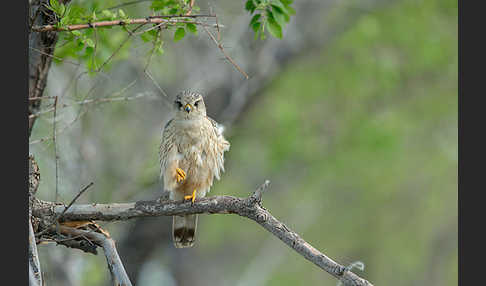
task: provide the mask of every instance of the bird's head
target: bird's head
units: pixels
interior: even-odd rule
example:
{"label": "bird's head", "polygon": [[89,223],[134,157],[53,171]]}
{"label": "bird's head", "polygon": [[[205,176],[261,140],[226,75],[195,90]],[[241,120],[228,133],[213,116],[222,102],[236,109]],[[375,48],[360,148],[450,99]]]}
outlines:
{"label": "bird's head", "polygon": [[175,100],[174,105],[176,112],[176,117],[180,119],[192,119],[203,116],[206,116],[206,109],[202,95],[196,92],[190,91],[183,91],[177,95]]}

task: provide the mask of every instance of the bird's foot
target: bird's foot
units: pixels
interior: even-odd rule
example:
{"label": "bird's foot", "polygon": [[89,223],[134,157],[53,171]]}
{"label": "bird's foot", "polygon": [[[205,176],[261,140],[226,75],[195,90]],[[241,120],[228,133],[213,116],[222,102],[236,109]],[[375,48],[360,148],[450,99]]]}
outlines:
{"label": "bird's foot", "polygon": [[176,179],[178,183],[184,180],[186,176],[186,175],[185,171],[180,168],[176,168]]}
{"label": "bird's foot", "polygon": [[184,196],[184,200],[190,200],[192,201],[192,205],[193,204],[196,198],[196,189],[195,189],[192,194],[193,195],[188,195]]}

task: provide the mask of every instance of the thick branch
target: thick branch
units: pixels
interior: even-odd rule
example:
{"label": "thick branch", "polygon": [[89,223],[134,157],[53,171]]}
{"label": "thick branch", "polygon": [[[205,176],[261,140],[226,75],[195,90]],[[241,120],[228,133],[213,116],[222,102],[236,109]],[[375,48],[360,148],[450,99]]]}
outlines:
{"label": "thick branch", "polygon": [[[297,234],[270,214],[266,209],[261,206],[261,195],[268,184],[267,182],[248,198],[241,198],[230,196],[217,196],[198,199],[192,206],[191,202],[161,201],[140,201],[133,203],[93,204],[75,204],[60,217],[60,221],[94,220],[111,221],[153,216],[166,216],[196,214],[237,214],[255,221],[268,231],[277,237],[305,258],[340,280],[346,285],[372,285],[371,283],[353,273],[314,248]],[[39,201],[34,205],[33,216],[50,217],[61,214],[66,206],[47,202]]]}
{"label": "thick branch", "polygon": [[106,21],[95,22],[91,23],[79,24],[64,26],[49,25],[39,26],[34,26],[31,30],[35,32],[62,31],[70,31],[86,29],[99,27],[114,26],[122,26],[136,24],[162,24],[189,23],[206,26],[207,24],[202,22],[191,20],[185,19],[183,18],[211,17],[211,15],[195,15],[179,16],[173,15],[175,16],[166,16],[160,17],[150,16],[145,18],[129,19],[125,19]]}
{"label": "thick branch", "polygon": [[29,275],[33,276],[30,278],[32,281],[32,277],[36,281],[34,285],[43,285],[39,259],[37,249],[36,240],[34,234],[34,233],[30,219],[29,220],[29,264],[30,270],[28,270],[33,272]]}
{"label": "thick branch", "polygon": [[[49,55],[53,54],[58,37],[57,33],[51,32],[45,33],[29,33],[29,59],[29,98],[37,98],[42,97],[45,88],[52,59]],[[41,0],[31,4],[31,12],[32,24],[39,25],[45,25],[53,22],[54,16],[53,12],[46,8],[47,0]],[[36,113],[39,110],[41,102],[39,101],[29,101],[29,115]],[[29,126],[28,130],[29,138],[36,118],[29,118]],[[41,51],[33,53],[33,50]]]}
{"label": "thick branch", "polygon": [[33,273],[32,267],[29,263],[29,286],[39,286],[39,284],[35,277]]}
{"label": "thick branch", "polygon": [[30,285],[43,285],[42,280],[42,276],[38,254],[37,249],[36,240],[34,234],[34,230],[32,224],[32,220],[31,215],[34,200],[34,196],[37,190],[39,183],[40,177],[39,168],[32,155],[28,157],[29,163],[29,214],[28,218],[29,236],[28,238],[29,240],[28,254],[29,258],[29,273]]}
{"label": "thick branch", "polygon": [[59,227],[59,231],[64,234],[67,234],[71,236],[82,236],[90,240],[94,243],[102,247],[106,258],[108,267],[110,271],[112,278],[113,285],[128,286],[132,285],[129,279],[122,262],[120,258],[116,249],[115,242],[109,237],[97,232],[77,229],[60,225]]}

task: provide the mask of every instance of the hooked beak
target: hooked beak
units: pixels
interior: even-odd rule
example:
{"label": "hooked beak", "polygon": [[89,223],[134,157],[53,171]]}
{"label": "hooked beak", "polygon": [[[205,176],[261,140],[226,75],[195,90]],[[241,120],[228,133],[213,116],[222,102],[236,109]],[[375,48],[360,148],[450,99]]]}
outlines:
{"label": "hooked beak", "polygon": [[184,110],[188,113],[192,110],[192,106],[190,104],[186,104],[184,108]]}

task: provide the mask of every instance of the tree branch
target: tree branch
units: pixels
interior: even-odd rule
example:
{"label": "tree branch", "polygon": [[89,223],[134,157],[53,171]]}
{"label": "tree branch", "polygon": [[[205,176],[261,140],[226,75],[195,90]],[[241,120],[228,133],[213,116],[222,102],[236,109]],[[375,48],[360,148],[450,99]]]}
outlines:
{"label": "tree branch", "polygon": [[39,259],[37,249],[36,240],[35,238],[33,229],[30,218],[29,219],[29,259],[30,271],[32,271],[31,275],[36,282],[37,283],[33,285],[43,285]]}
{"label": "tree branch", "polygon": [[[365,285],[373,286],[368,281],[347,270],[345,266],[341,265],[317,250],[284,224],[279,221],[261,206],[261,197],[269,182],[267,181],[248,198],[241,198],[230,196],[217,196],[198,199],[192,204],[188,202],[179,202],[168,200],[139,201],[134,203],[92,204],[75,204],[60,217],[60,221],[97,220],[106,221],[116,221],[142,217],[184,215],[193,214],[236,214],[251,219],[259,224],[268,231],[277,237],[302,256],[344,283],[344,285],[358,286]],[[33,216],[50,217],[60,215],[64,210],[66,206],[38,200],[34,205]]]}
{"label": "tree branch", "polygon": [[[42,97],[45,88],[52,59],[53,58],[47,55],[52,55],[58,38],[57,33],[51,32],[45,33],[33,33],[29,34],[29,47],[31,48],[29,51],[29,98],[37,98]],[[43,0],[30,4],[31,15],[34,20],[31,24],[44,25],[52,22],[54,15],[52,11],[46,8],[47,0]],[[36,113],[39,109],[42,101],[29,101],[29,115]],[[36,118],[29,118],[28,135],[30,137],[33,126],[35,122]],[[34,53],[33,50],[37,50],[41,52]],[[62,1],[66,3],[70,1]]]}
{"label": "tree branch", "polygon": [[145,18],[129,19],[125,19],[106,21],[95,22],[91,23],[79,24],[64,26],[49,25],[39,26],[34,26],[31,30],[35,32],[43,32],[54,31],[58,32],[65,31],[70,31],[86,29],[99,27],[114,26],[122,26],[136,24],[149,24],[151,23],[156,24],[167,23],[165,24],[186,23],[190,23],[198,25],[207,26],[212,26],[206,23],[198,21],[185,19],[183,18],[203,18],[214,17],[214,15],[187,15],[183,16],[179,15],[168,15],[166,16],[149,16]]}
{"label": "tree branch", "polygon": [[129,279],[122,262],[120,258],[116,249],[115,242],[109,237],[97,232],[77,229],[60,225],[59,228],[60,233],[67,234],[74,237],[78,236],[82,236],[90,240],[94,243],[102,247],[106,258],[107,264],[111,274],[112,278],[113,285],[128,286],[132,285]]}
{"label": "tree branch", "polygon": [[[249,77],[247,73],[240,68],[238,64],[227,54],[222,45],[214,36],[205,26],[202,26],[203,28],[219,49],[220,49],[224,56],[240,73],[244,75],[246,79],[249,79]],[[216,26],[219,30],[219,25],[216,24]]]}
{"label": "tree branch", "polygon": [[29,286],[39,286],[39,284],[35,277],[33,273],[32,267],[33,266],[29,264]]}

